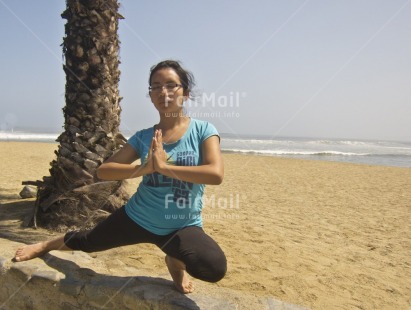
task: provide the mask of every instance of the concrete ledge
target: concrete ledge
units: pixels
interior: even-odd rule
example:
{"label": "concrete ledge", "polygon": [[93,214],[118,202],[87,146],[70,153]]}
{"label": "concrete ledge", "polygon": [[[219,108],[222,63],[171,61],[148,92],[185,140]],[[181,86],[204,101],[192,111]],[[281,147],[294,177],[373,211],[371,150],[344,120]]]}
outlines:
{"label": "concrete ledge", "polygon": [[289,304],[270,298],[263,298],[223,288],[196,280],[196,291],[188,295],[181,294],[174,289],[172,282],[163,278],[139,276],[142,272],[137,269],[125,265],[117,270],[109,270],[103,262],[81,252],[64,252],[54,251],[42,257],[25,262],[15,263],[11,261],[15,251],[22,244],[4,239],[6,246],[2,250],[0,258],[0,309],[10,310],[23,309],[61,309],[65,310],[78,309],[211,309],[219,310],[242,309],[278,309],[297,310],[308,309],[295,305]]}

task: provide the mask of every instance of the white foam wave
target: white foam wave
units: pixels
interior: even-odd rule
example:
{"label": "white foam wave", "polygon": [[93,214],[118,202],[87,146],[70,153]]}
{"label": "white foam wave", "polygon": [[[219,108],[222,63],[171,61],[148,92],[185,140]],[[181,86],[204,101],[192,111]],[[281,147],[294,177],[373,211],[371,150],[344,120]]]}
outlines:
{"label": "white foam wave", "polygon": [[225,152],[239,153],[250,154],[275,155],[279,155],[300,156],[366,156],[371,154],[365,153],[340,152],[336,151],[305,151],[283,150],[266,150],[244,149],[225,149],[221,149]]}
{"label": "white foam wave", "polygon": [[273,144],[277,145],[278,144],[295,144],[296,142],[297,141],[285,140],[272,140],[252,139],[236,139],[222,138],[222,141],[225,143],[229,144],[233,143],[250,144],[262,144],[266,145]]}
{"label": "white foam wave", "polygon": [[53,142],[57,139],[58,135],[59,134],[45,133],[39,133],[17,132],[0,132],[0,141],[36,141]]}
{"label": "white foam wave", "polygon": [[345,140],[313,140],[306,143],[311,144],[317,144],[324,145],[322,144],[329,145],[346,145],[359,146],[363,146],[369,144],[369,143],[361,141]]}

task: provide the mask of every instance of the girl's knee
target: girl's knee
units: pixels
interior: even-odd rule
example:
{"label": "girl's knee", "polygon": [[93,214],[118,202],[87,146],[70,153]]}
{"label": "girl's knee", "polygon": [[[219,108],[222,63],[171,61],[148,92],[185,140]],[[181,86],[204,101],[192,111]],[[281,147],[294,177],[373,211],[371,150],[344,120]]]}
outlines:
{"label": "girl's knee", "polygon": [[206,260],[200,259],[196,262],[192,264],[187,264],[187,272],[194,277],[201,280],[214,283],[220,281],[225,275],[227,271],[227,263],[226,258],[223,254],[218,257],[216,257],[212,260]]}
{"label": "girl's knee", "polygon": [[213,266],[209,272],[205,281],[214,283],[219,281],[224,278],[225,275],[227,270],[227,265],[226,263],[223,265],[217,266]]}

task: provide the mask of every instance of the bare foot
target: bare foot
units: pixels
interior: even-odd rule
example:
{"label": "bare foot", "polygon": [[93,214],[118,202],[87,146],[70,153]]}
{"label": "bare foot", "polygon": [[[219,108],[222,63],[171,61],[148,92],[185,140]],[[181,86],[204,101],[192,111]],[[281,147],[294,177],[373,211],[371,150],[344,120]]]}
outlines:
{"label": "bare foot", "polygon": [[42,255],[43,254],[47,252],[44,243],[40,242],[35,244],[23,246],[17,250],[15,256],[13,260],[17,262],[20,262],[32,259]]}
{"label": "bare foot", "polygon": [[167,255],[165,259],[166,264],[174,282],[174,284],[177,290],[185,294],[190,293],[194,291],[194,286],[193,284],[186,273],[184,264],[180,261]]}

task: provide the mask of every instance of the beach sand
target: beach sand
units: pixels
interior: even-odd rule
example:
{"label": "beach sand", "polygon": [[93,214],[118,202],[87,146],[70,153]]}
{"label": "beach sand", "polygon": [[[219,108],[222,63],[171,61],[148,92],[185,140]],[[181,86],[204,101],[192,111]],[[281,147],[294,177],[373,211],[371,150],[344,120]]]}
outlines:
{"label": "beach sand", "polygon": [[[262,296],[273,296],[278,299],[316,309],[411,309],[411,168],[400,168],[290,159],[271,157],[224,154],[225,176],[223,184],[219,186],[206,186],[206,206],[203,213],[205,230],[220,244],[227,256],[229,269],[225,278],[215,285]],[[3,225],[4,232],[20,223],[29,206],[33,205],[34,199],[23,200],[18,197],[22,181],[39,179],[48,174],[49,164],[54,157],[55,144],[19,142],[0,142],[0,220],[13,219],[7,227]],[[119,259],[146,272],[148,277],[165,273],[164,256],[160,250],[150,245],[135,245],[92,254],[95,257],[109,261]],[[56,234],[44,231],[17,228],[25,232],[17,234],[27,243]],[[134,190],[140,180],[136,179],[129,182],[130,193]]]}

